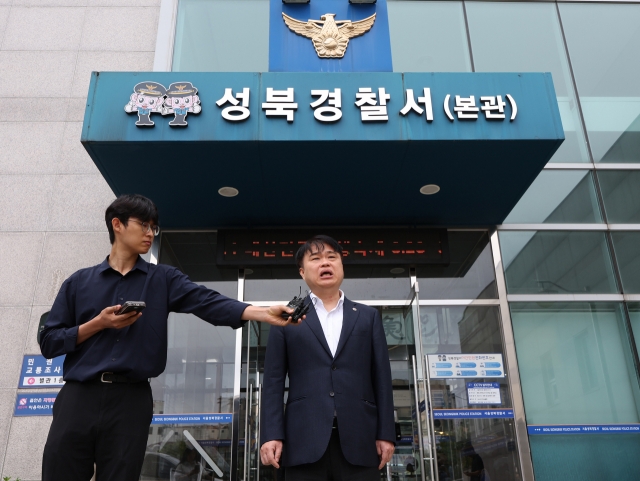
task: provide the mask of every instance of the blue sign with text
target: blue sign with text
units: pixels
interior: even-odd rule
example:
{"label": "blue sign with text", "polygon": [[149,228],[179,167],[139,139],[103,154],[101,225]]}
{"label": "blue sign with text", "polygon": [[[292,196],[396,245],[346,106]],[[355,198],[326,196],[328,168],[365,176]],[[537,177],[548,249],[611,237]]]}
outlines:
{"label": "blue sign with text", "polygon": [[640,424],[607,424],[603,425],[528,425],[528,435],[549,435],[594,434],[640,434]]}
{"label": "blue sign with text", "polygon": [[40,355],[25,355],[23,359],[18,388],[45,388],[60,387],[64,384],[63,377],[63,365],[65,356],[60,356],[53,359],[47,359]]}
{"label": "blue sign with text", "polygon": [[214,413],[210,414],[160,414],[154,415],[151,424],[154,425],[197,425],[224,424],[231,423],[233,415],[226,413]]}
{"label": "blue sign with text", "polygon": [[433,411],[433,415],[434,419],[483,419],[506,418],[513,418],[514,416],[513,409],[463,409],[459,410],[451,409],[439,409]]}
{"label": "blue sign with text", "polygon": [[14,416],[51,416],[52,414],[53,406],[57,396],[57,392],[49,392],[45,393],[28,393],[22,394],[20,392],[17,396],[14,411]]}

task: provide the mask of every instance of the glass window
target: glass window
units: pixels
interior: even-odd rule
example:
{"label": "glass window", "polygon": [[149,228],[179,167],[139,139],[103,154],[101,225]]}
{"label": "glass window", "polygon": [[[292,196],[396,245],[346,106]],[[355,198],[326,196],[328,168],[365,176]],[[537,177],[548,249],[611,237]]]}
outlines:
{"label": "glass window", "polygon": [[571,170],[544,170],[539,175],[503,223],[601,223],[602,219],[600,214],[591,171]]}
{"label": "glass window", "polygon": [[526,414],[527,424],[584,424],[637,423],[640,419],[638,415],[638,405],[633,393],[638,387],[638,382],[631,358],[622,304],[606,303],[512,303],[510,307]]}
{"label": "glass window", "polygon": [[589,161],[572,83],[556,9],[554,3],[543,3],[467,2],[466,5],[475,70],[479,72],[551,72],[552,74],[566,139],[554,156],[551,162],[585,162]]}
{"label": "glass window", "polygon": [[[154,414],[228,414],[234,412],[233,399],[236,332],[228,327],[215,327],[190,314],[170,313],[167,326],[168,338],[166,370],[160,376],[151,380],[154,406]],[[180,465],[204,463],[203,479],[210,479],[216,470],[192,446],[196,441],[217,467],[222,470],[226,478],[230,476],[231,454],[231,421],[213,418],[201,423],[169,422],[151,425],[142,473],[144,479],[171,479]],[[219,270],[215,264],[216,234],[212,232],[188,233],[167,233],[162,234],[159,258],[159,262],[177,267],[194,281],[233,298],[237,298],[237,270]]]}
{"label": "glass window", "polygon": [[636,294],[640,293],[640,232],[613,232],[611,233],[618,266],[622,280],[623,292],[629,294]]}
{"label": "glass window", "polygon": [[628,310],[631,324],[636,344],[636,349],[640,351],[640,303],[628,303]]}
{"label": "glass window", "polygon": [[598,171],[597,174],[603,199],[608,222],[611,223],[640,223],[640,171],[621,171],[613,170],[611,171]]}
{"label": "glass window", "polygon": [[640,448],[640,437],[636,434],[598,434],[596,435],[567,435],[533,436],[529,438],[535,473],[536,481],[578,480],[583,481],[625,480],[640,479],[640,464],[637,459]]}
{"label": "glass window", "polygon": [[471,68],[463,11],[461,2],[433,2],[399,1],[388,0],[389,27],[394,71],[401,72],[470,72]]}
{"label": "glass window", "polygon": [[640,162],[640,65],[637,54],[640,49],[640,5],[607,4],[559,4],[562,22],[593,155],[596,162]]}
{"label": "glass window", "polygon": [[422,299],[486,299],[497,298],[497,292],[495,282],[495,269],[487,232],[469,231],[448,231],[448,239],[450,258],[450,263],[445,266],[418,266],[416,270]]}
{"label": "glass window", "polygon": [[200,71],[255,72],[268,71],[269,21],[269,0],[179,0],[172,71]]}
{"label": "glass window", "polygon": [[501,231],[500,240],[506,278],[507,290],[511,294],[618,293],[604,232],[527,231]]}

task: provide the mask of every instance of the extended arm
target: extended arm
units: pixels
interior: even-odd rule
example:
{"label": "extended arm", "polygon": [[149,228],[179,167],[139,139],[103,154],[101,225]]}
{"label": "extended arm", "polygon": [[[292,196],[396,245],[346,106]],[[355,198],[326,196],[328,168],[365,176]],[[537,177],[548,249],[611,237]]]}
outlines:
{"label": "extended arm", "polygon": [[279,315],[284,312],[291,313],[293,310],[284,306],[274,306],[267,308],[257,307],[232,299],[212,290],[193,282],[184,274],[175,268],[168,272],[169,298],[169,307],[172,312],[191,313],[212,324],[238,328],[244,325],[242,321],[253,320],[281,326],[285,325],[290,322]]}

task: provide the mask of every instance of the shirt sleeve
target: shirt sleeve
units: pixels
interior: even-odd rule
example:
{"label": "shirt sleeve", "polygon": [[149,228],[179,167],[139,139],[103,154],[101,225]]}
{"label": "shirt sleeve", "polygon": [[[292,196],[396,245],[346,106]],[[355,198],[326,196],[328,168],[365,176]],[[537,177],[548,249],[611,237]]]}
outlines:
{"label": "shirt sleeve", "polygon": [[217,326],[228,326],[235,329],[241,327],[245,323],[241,319],[242,313],[250,305],[224,296],[216,291],[194,283],[182,272],[175,268],[168,271],[168,288],[169,310],[173,312],[194,314],[205,321]]}
{"label": "shirt sleeve", "polygon": [[42,355],[48,359],[72,352],[79,348],[77,344],[78,327],[75,314],[75,288],[74,275],[63,283],[54,302],[40,337],[40,346]]}

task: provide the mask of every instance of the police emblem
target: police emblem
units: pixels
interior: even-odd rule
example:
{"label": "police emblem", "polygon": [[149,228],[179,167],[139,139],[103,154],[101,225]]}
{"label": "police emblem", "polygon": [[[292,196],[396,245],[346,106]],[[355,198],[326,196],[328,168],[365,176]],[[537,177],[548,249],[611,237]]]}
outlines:
{"label": "police emblem", "polygon": [[149,116],[153,113],[162,113],[162,109],[164,98],[166,94],[166,88],[161,84],[151,81],[145,81],[137,84],[134,88],[134,92],[130,97],[129,102],[125,105],[124,110],[128,113],[137,113],[138,117],[137,126],[144,127],[153,127],[154,123]]}
{"label": "police emblem", "polygon": [[317,53],[320,58],[342,58],[344,55],[348,46],[349,39],[363,35],[371,29],[375,21],[376,14],[359,21],[352,22],[351,20],[335,20],[335,14],[328,13],[324,15],[318,20],[309,20],[305,22],[295,19],[282,12],[283,19],[285,23],[291,30],[297,34],[311,39]]}
{"label": "police emblem", "polygon": [[174,114],[174,118],[169,124],[170,126],[187,127],[186,117],[189,112],[196,114],[201,112],[200,98],[197,94],[198,90],[193,86],[191,82],[173,82],[166,91],[166,97],[162,111],[162,115]]}

